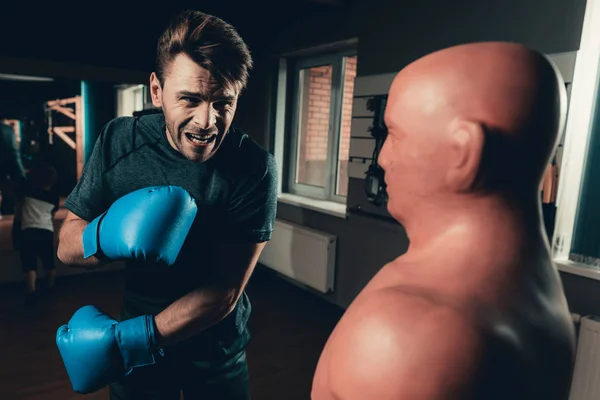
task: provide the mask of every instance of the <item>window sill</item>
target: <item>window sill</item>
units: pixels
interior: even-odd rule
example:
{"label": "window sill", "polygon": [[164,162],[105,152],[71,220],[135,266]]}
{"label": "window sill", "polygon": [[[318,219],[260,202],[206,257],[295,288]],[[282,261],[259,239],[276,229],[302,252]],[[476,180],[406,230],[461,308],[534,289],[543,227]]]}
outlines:
{"label": "window sill", "polygon": [[600,281],[600,268],[595,267],[575,262],[568,260],[564,260],[553,260],[559,271],[592,279]]}
{"label": "window sill", "polygon": [[288,193],[283,193],[278,196],[278,201],[287,204],[296,206],[331,215],[339,218],[346,219],[346,205],[340,203],[329,201],[319,200],[297,195]]}

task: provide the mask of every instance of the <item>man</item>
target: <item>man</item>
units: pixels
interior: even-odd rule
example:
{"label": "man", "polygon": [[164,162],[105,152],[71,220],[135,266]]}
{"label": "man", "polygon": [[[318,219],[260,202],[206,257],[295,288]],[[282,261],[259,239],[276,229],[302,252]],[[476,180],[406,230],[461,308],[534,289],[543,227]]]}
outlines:
{"label": "man", "polygon": [[[234,28],[219,18],[194,11],[186,11],[175,18],[159,39],[156,67],[150,78],[152,101],[164,113],[118,118],[105,125],[79,182],[65,202],[68,214],[61,229],[58,256],[66,264],[95,267],[122,254],[127,264],[127,279],[122,312],[118,323],[95,308],[80,309],[68,324],[57,333],[57,342],[76,391],[87,392],[97,390],[107,381],[118,380],[110,385],[111,399],[179,399],[181,389],[187,399],[249,399],[245,348],[250,338],[247,323],[251,308],[244,290],[261,252],[272,233],[277,198],[275,158],[242,132],[231,126],[239,96],[246,85],[252,61],[248,48]],[[106,328],[101,342],[84,335],[99,325]],[[183,237],[183,247],[172,243]],[[121,354],[113,355],[117,343]]]}
{"label": "man", "polygon": [[559,277],[551,259],[541,220],[539,187],[542,177],[566,117],[566,94],[563,80],[545,57],[520,45],[508,43],[479,43],[451,47],[421,58],[398,73],[390,89],[385,115],[388,134],[378,160],[384,170],[389,197],[388,210],[405,227],[411,243],[407,252],[381,269],[351,304],[329,338],[316,368],[312,392],[312,400],[397,399],[441,400],[462,399],[567,399],[574,356],[574,331]]}

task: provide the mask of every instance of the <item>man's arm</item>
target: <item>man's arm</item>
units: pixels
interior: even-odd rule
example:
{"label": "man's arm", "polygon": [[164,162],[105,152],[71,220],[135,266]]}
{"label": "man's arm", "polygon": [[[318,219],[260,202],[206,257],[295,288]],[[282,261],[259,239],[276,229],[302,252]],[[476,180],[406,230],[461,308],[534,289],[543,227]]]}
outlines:
{"label": "man's arm", "polygon": [[233,311],[237,302],[246,286],[266,242],[256,243],[241,241],[222,241],[215,248],[216,271],[211,285],[191,292],[173,303],[155,317],[157,332],[157,346],[162,347],[170,346],[194,336],[220,321]]}
{"label": "man's arm", "polygon": [[57,251],[57,256],[62,263],[71,266],[78,266],[88,268],[93,268],[102,266],[100,260],[94,256],[84,259],[83,256],[83,232],[89,222],[79,217],[70,211],[67,211],[67,214],[59,232],[59,241]]}
{"label": "man's arm", "polygon": [[102,266],[96,257],[83,258],[83,244],[82,240],[83,232],[88,223],[105,211],[110,206],[102,201],[105,188],[102,175],[105,168],[104,158],[109,154],[111,149],[103,147],[107,134],[112,133],[114,122],[109,122],[102,130],[94,145],[91,155],[85,165],[81,176],[75,187],[65,200],[64,206],[68,211],[59,233],[59,240],[57,254],[60,261],[67,265],[75,267],[96,268]]}
{"label": "man's arm", "polygon": [[251,275],[262,251],[271,236],[276,215],[277,199],[277,173],[275,161],[272,155],[266,153],[263,168],[239,186],[233,195],[229,207],[227,220],[223,222],[220,238],[228,237],[233,239],[222,239],[213,248],[212,263],[214,267],[212,279],[204,288],[200,288],[179,299],[155,317],[158,334],[158,342],[163,346],[168,346],[198,334],[223,319],[233,310]]}

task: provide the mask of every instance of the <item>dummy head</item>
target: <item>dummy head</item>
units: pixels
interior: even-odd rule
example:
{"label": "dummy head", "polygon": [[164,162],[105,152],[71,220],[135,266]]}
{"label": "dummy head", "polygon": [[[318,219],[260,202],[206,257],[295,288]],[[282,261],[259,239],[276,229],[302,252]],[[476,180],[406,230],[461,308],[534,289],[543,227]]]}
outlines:
{"label": "dummy head", "polygon": [[380,154],[379,163],[385,171],[385,179],[389,196],[388,207],[391,214],[401,222],[415,206],[438,204],[444,208],[444,203],[462,196],[502,196],[514,200],[535,199],[539,192],[539,184],[564,122],[566,114],[566,91],[560,73],[544,56],[518,44],[493,42],[462,45],[435,52],[412,63],[398,73],[391,86],[385,113],[388,136]]}

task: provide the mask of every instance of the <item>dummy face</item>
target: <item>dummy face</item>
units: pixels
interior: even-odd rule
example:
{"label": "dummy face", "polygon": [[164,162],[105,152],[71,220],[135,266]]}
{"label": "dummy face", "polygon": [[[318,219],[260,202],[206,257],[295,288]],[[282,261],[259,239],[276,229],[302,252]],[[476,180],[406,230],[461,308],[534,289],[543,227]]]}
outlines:
{"label": "dummy face", "polygon": [[157,107],[161,107],[165,116],[168,140],[172,147],[178,151],[189,160],[197,162],[204,162],[211,158],[217,151],[231,125],[236,110],[238,94],[235,89],[221,86],[213,79],[210,72],[197,64],[185,54],[179,54],[174,59],[166,72],[162,86],[154,72],[151,76],[151,89],[153,104]]}
{"label": "dummy face", "polygon": [[432,195],[438,195],[448,191],[447,174],[451,165],[453,153],[448,134],[448,116],[442,111],[445,107],[440,100],[439,94],[435,87],[428,87],[426,82],[416,82],[415,78],[411,78],[416,84],[407,85],[400,74],[395,80],[390,90],[384,118],[389,133],[378,158],[379,165],[384,169],[388,195],[388,212],[400,221],[416,205],[433,199]]}

